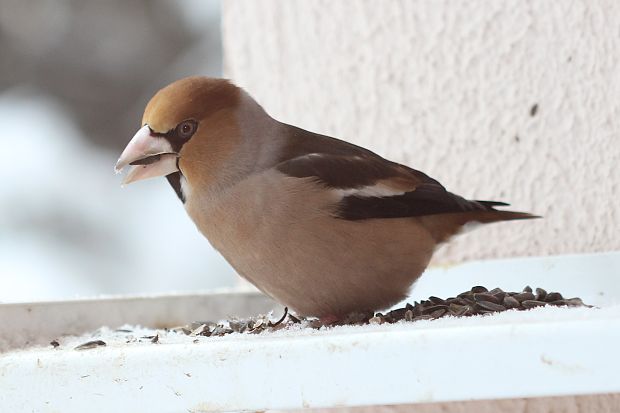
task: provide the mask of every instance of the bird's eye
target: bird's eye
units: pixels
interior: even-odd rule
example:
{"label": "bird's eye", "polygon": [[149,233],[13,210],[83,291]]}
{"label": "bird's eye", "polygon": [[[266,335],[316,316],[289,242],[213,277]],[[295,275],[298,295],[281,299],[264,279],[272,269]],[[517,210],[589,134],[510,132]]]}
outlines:
{"label": "bird's eye", "polygon": [[193,120],[187,120],[177,124],[176,131],[179,137],[186,140],[190,138],[195,132],[197,128],[197,122]]}

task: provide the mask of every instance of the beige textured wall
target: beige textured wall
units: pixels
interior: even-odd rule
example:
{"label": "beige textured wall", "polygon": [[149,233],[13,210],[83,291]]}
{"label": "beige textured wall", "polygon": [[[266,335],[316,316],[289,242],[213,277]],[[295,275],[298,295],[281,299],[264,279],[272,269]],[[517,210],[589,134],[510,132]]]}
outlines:
{"label": "beige textured wall", "polygon": [[485,0],[459,1],[389,0],[379,1],[232,1],[224,2],[223,26],[226,74],[253,94],[276,119],[348,140],[431,174],[452,191],[471,198],[508,201],[518,210],[532,211],[546,217],[541,221],[492,225],[475,231],[446,246],[438,258],[445,261],[492,257],[620,250],[620,205],[620,2],[613,0],[540,1],[536,0],[492,1]]}

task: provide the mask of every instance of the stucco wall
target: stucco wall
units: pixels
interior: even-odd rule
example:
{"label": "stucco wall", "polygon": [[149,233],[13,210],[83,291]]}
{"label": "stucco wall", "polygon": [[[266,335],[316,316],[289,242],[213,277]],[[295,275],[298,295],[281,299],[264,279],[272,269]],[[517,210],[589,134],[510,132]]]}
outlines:
{"label": "stucco wall", "polygon": [[508,201],[517,210],[531,211],[545,216],[545,220],[491,225],[461,237],[440,252],[439,261],[459,261],[463,259],[616,250],[620,249],[620,169],[620,4],[617,0],[545,1],[430,1],[420,0],[380,1],[230,1],[223,3],[223,26],[226,75],[248,90],[275,118],[318,132],[336,136],[367,147],[387,157],[425,171],[454,192],[470,198]]}

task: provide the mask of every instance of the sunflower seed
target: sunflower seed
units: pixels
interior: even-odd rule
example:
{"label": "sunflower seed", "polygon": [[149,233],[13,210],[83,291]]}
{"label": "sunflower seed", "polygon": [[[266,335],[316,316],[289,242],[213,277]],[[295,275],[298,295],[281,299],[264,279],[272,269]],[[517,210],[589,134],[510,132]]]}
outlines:
{"label": "sunflower seed", "polygon": [[564,300],[568,306],[582,306],[584,305],[583,301],[579,298],[577,297],[573,297],[575,298],[566,299]]}
{"label": "sunflower seed", "polygon": [[435,296],[430,296],[429,299],[433,304],[444,304],[445,302],[446,301],[440,298]]}
{"label": "sunflower seed", "polygon": [[419,304],[416,302],[412,311],[413,315],[418,316],[422,315],[422,312],[423,308],[421,304]]}
{"label": "sunflower seed", "polygon": [[433,305],[435,306],[430,306],[426,307],[422,310],[422,314],[427,315],[428,315],[440,309],[445,310],[449,309],[447,305]]}
{"label": "sunflower seed", "polygon": [[499,288],[495,288],[491,290],[490,289],[489,293],[498,299],[500,303],[506,295],[506,292],[505,292]]}
{"label": "sunflower seed", "polygon": [[475,293],[474,296],[474,300],[477,302],[483,301],[490,302],[497,304],[501,304],[501,300],[493,295],[486,293]]}
{"label": "sunflower seed", "polygon": [[524,308],[529,309],[542,306],[544,306],[548,303],[542,301],[532,300],[524,300],[521,304]]}
{"label": "sunflower seed", "polygon": [[[394,309],[386,313],[354,313],[342,318],[332,325],[354,325],[395,323],[401,321],[433,320],[448,315],[459,317],[465,317],[475,315],[484,315],[503,311],[508,309],[523,310],[545,305],[566,306],[584,306],[583,301],[577,297],[565,300],[560,293],[555,292],[547,293],[543,288],[536,288],[535,294],[528,285],[520,292],[506,292],[499,288],[494,288],[490,290],[482,286],[475,286],[470,290],[449,298],[444,299],[436,296],[431,296],[427,299],[408,303],[403,307]],[[259,334],[288,328],[296,324],[304,327],[318,329],[327,327],[318,319],[295,316],[285,309],[284,315],[276,321],[271,321],[271,315],[267,316],[263,315],[243,320],[233,319],[219,323],[205,322],[195,322],[189,326],[172,328],[172,331],[189,335],[204,336],[219,336],[232,333]]]}
{"label": "sunflower seed", "polygon": [[503,306],[499,304],[493,302],[487,301],[479,301],[477,304],[484,309],[497,312],[506,310],[507,309]]}
{"label": "sunflower seed", "polygon": [[477,312],[477,311],[473,306],[469,305],[467,305],[466,307],[465,305],[465,310],[463,314],[463,316],[471,316],[476,314]]}
{"label": "sunflower seed", "polygon": [[562,300],[563,298],[561,294],[556,292],[551,292],[547,294],[544,301],[551,302],[559,300]]}
{"label": "sunflower seed", "polygon": [[466,291],[468,292],[464,292],[457,295],[457,298],[464,299],[473,299],[473,293],[470,291]]}
{"label": "sunflower seed", "polygon": [[506,308],[511,309],[520,307],[520,302],[512,296],[506,295],[503,300],[503,304]]}
{"label": "sunflower seed", "polygon": [[434,311],[429,314],[432,318],[439,318],[443,316],[448,312],[447,308],[440,308]]}
{"label": "sunflower seed", "polygon": [[512,297],[514,298],[521,303],[524,301],[529,300],[535,300],[535,295],[531,292],[530,292],[525,291],[518,294],[516,294]]}

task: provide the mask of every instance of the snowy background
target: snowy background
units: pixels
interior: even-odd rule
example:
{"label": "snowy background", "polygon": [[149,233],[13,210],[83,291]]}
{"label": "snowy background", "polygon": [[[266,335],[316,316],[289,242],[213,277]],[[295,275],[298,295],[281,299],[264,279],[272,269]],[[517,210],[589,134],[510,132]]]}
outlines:
{"label": "snowy background", "polygon": [[157,89],[177,78],[191,74],[221,75],[220,2],[187,0],[180,3],[136,1],[42,1],[0,0],[0,143],[0,302],[55,299],[104,294],[190,291],[235,285],[235,273],[197,231],[166,181],[162,179],[141,182],[126,188],[119,187],[121,178],[113,173],[114,164],[124,146],[138,128],[143,107]]}

